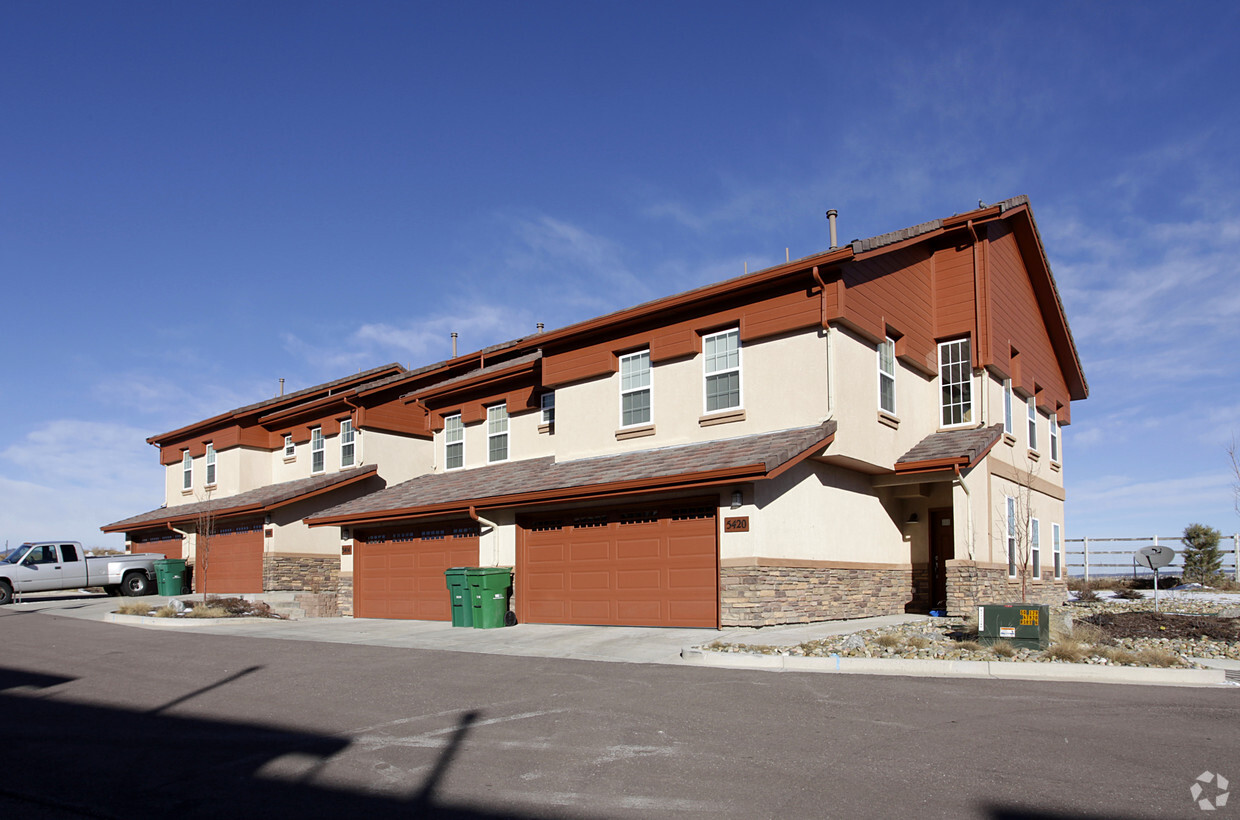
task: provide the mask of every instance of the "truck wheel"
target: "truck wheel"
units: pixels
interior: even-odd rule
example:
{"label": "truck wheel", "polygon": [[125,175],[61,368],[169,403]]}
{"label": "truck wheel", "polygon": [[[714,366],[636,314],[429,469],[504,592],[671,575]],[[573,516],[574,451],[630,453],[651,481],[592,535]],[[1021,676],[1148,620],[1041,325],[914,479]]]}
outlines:
{"label": "truck wheel", "polygon": [[124,595],[130,597],[134,597],[143,596],[149,594],[150,588],[150,582],[147,576],[142,571],[134,571],[125,575],[122,580],[121,589]]}
{"label": "truck wheel", "polygon": [[13,591],[11,585],[6,581],[0,580],[0,605],[6,605],[12,603],[13,599]]}
{"label": "truck wheel", "polygon": [[112,597],[116,597],[121,595],[121,590],[119,585],[108,585],[103,588],[107,596]]}

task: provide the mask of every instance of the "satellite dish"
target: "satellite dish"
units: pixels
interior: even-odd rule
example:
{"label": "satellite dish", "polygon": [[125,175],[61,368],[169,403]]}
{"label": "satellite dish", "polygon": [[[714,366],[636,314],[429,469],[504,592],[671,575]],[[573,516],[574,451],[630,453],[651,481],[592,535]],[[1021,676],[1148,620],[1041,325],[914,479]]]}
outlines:
{"label": "satellite dish", "polygon": [[1154,570],[1167,566],[1174,560],[1176,553],[1174,549],[1164,546],[1147,546],[1138,550],[1135,556],[1136,563]]}

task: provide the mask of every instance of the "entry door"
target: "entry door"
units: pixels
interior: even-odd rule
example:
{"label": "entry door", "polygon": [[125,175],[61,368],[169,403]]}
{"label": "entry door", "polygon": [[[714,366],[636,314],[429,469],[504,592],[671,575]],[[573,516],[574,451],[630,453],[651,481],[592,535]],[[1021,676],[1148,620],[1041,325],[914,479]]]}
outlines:
{"label": "entry door", "polygon": [[946,585],[946,561],[954,557],[954,535],[953,512],[950,508],[930,510],[930,560],[929,564],[931,599],[931,609],[946,609],[947,590]]}

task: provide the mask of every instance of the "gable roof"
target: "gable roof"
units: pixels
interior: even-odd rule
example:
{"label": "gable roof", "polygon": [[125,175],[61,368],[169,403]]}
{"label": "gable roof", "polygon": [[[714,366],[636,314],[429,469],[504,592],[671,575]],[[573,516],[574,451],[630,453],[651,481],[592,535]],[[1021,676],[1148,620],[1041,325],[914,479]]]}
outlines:
{"label": "gable roof", "polygon": [[1003,436],[1003,424],[996,424],[989,427],[959,430],[940,431],[928,436],[899,458],[895,465],[896,473],[922,472],[956,467],[967,469],[976,465]]}
{"label": "gable roof", "polygon": [[476,507],[497,507],[582,499],[672,488],[699,487],[739,480],[754,480],[773,477],[828,445],[834,437],[837,423],[833,420],[814,426],[720,440],[558,462],[552,456],[424,475],[326,510],[305,520],[312,526],[353,524],[466,511]]}

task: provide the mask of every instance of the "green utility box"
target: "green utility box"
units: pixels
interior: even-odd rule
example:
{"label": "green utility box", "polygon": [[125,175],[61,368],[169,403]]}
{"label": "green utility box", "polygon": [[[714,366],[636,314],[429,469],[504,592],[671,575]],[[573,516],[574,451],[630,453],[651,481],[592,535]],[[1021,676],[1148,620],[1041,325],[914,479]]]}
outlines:
{"label": "green utility box", "polygon": [[472,624],[474,628],[487,629],[508,626],[509,598],[512,583],[512,573],[510,568],[500,567],[467,568],[467,574],[473,605]]}
{"label": "green utility box", "polygon": [[152,563],[156,573],[157,591],[160,596],[174,596],[182,594],[184,584],[187,561],[183,559],[161,559]]}
{"label": "green utility box", "polygon": [[1043,604],[991,604],[978,606],[978,625],[979,643],[990,645],[1000,641],[1007,641],[1015,646],[1042,650],[1049,646],[1049,607]]}
{"label": "green utility box", "polygon": [[463,567],[453,567],[445,570],[446,584],[450,594],[452,627],[473,627],[473,602],[467,574],[471,568]]}

